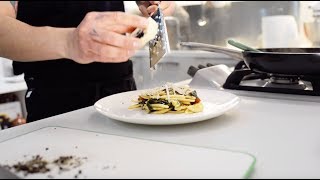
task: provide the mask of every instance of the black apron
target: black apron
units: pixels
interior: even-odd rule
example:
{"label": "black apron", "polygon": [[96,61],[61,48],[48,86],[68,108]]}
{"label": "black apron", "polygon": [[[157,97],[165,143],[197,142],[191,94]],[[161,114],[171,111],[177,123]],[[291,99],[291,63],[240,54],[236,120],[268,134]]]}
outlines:
{"label": "black apron", "polygon": [[[132,61],[117,64],[109,63],[103,63],[79,64],[71,60],[63,59],[46,61],[25,63],[21,62],[13,62],[14,71],[16,75],[24,73],[28,89],[26,96],[26,106],[28,114],[27,121],[31,122],[56,115],[86,107],[91,106],[98,100],[102,98],[113,94],[137,89],[133,78]],[[31,1],[19,1],[17,19],[33,26],[71,27],[77,27],[88,12],[95,11],[124,11],[123,1]]]}

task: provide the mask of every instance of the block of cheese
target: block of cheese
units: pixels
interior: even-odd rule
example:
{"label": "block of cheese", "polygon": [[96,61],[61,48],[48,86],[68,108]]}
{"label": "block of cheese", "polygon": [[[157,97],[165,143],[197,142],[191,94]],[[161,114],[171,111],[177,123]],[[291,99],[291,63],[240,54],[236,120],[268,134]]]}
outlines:
{"label": "block of cheese", "polygon": [[140,38],[143,45],[147,44],[150,40],[154,39],[158,31],[158,23],[150,17],[149,16],[148,21],[149,23],[147,29],[140,29],[138,28],[134,30],[131,34],[131,36]]}

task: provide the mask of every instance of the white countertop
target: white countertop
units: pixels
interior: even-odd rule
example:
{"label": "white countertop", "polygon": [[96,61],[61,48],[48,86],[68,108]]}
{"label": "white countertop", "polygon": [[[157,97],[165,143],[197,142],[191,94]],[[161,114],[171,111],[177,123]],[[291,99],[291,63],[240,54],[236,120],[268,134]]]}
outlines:
{"label": "white countertop", "polygon": [[[98,113],[91,107],[50,118],[34,123],[0,132],[0,142],[47,126],[56,126],[86,130],[103,133],[152,140],[182,144],[247,152],[253,155],[257,158],[257,163],[251,178],[320,178],[320,173],[319,169],[320,165],[320,128],[319,109],[320,103],[285,100],[269,99],[250,97],[242,97],[242,101],[239,107],[224,115],[218,118],[203,122],[193,124],[162,127],[155,127],[127,124],[108,119]],[[26,144],[26,146],[31,146],[34,144]]]}
{"label": "white countertop", "polygon": [[25,82],[24,81],[20,82],[10,83],[11,82],[6,82],[2,80],[0,80],[0,94],[12,93],[16,92],[23,91],[27,90],[27,86]]}
{"label": "white countertop", "polygon": [[[311,102],[299,100],[279,99],[275,96],[262,98],[254,97],[241,96],[242,101],[239,107],[224,115],[218,118],[195,124],[160,127],[146,126],[127,124],[108,119],[96,112],[93,107],[90,107],[43,120],[37,122],[3,131],[0,131],[0,142],[37,130],[44,127],[55,126],[86,130],[96,132],[150,140],[205,147],[230,150],[250,153],[256,157],[257,163],[251,178],[320,178],[320,133],[319,102]],[[223,56],[212,53],[199,53],[184,51],[179,52],[175,52],[173,56],[169,55],[163,60],[178,61],[186,57],[193,56],[200,59],[211,59],[214,57],[217,61],[234,63]],[[6,83],[5,87],[0,80],[0,92],[6,92],[24,90],[26,87],[24,82],[20,84],[14,83],[10,88],[10,83]],[[146,51],[139,51],[135,57],[136,59],[149,57]],[[34,144],[26,144],[26,146],[31,146]]]}

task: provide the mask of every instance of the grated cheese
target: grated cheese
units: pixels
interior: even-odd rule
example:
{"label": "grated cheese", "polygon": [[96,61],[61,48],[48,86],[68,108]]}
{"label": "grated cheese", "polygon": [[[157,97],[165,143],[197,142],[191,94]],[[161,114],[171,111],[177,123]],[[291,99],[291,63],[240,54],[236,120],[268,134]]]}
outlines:
{"label": "grated cheese", "polygon": [[168,99],[169,104],[170,102],[170,95],[169,90],[167,84],[165,85],[167,97]]}

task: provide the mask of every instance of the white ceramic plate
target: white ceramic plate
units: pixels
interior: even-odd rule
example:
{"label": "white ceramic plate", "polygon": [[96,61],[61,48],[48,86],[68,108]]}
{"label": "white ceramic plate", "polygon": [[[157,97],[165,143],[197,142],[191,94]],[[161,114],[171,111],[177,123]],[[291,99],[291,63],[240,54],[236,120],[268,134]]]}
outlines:
{"label": "white ceramic plate", "polygon": [[226,92],[214,90],[195,89],[204,106],[203,112],[191,114],[174,114],[170,113],[166,114],[149,114],[142,110],[141,109],[129,110],[128,107],[133,104],[132,100],[136,100],[143,90],[127,92],[113,95],[102,99],[95,103],[94,108],[99,112],[111,119],[131,123],[137,124],[152,125],[168,125],[183,124],[197,122],[211,119],[219,116],[225,113],[233,108],[239,104],[240,98],[233,94]]}

